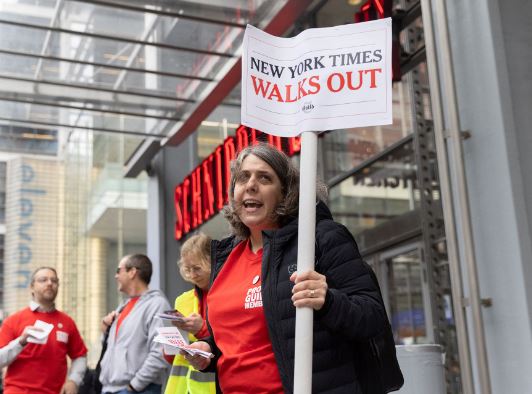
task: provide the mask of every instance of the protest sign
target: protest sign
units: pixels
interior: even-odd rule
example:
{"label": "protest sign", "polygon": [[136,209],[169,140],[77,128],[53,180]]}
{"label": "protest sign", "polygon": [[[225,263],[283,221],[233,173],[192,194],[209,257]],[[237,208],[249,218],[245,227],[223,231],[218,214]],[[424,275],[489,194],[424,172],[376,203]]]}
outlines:
{"label": "protest sign", "polygon": [[242,68],[242,90],[241,123],[274,135],[293,137],[305,131],[320,131],[354,127],[392,124],[392,100],[391,17],[375,21],[325,28],[309,29],[292,38],[283,38],[272,36],[252,26],[247,26],[243,45]]}

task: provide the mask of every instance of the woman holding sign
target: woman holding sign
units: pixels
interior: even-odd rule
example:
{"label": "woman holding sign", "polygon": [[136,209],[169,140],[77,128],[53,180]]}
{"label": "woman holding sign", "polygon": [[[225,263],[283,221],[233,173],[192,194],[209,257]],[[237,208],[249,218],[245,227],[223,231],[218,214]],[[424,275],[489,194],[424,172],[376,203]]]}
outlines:
{"label": "woman holding sign", "polygon": [[[201,233],[191,237],[182,245],[178,265],[179,270],[183,279],[193,284],[194,288],[178,296],[175,301],[175,309],[172,313],[184,317],[180,320],[172,323],[177,327],[188,332],[190,342],[209,336],[205,321],[206,305],[206,298],[208,290],[211,270],[210,251],[211,238]],[[165,394],[180,394],[184,393],[195,394],[206,394],[215,393],[215,377],[213,373],[208,374],[202,373],[193,368],[182,355],[176,355],[173,359],[172,369],[166,387]],[[167,360],[171,361],[166,355]]]}
{"label": "woman holding sign", "polygon": [[[212,283],[208,298],[208,322],[212,336],[206,340],[197,342],[191,346],[215,353],[215,359],[185,356],[197,369],[217,371],[220,390],[225,393],[280,393],[293,391],[295,308],[309,307],[314,309],[313,392],[348,393],[384,392],[367,390],[369,376],[361,376],[359,343],[390,330],[380,292],[371,269],[361,258],[354,240],[346,228],[332,220],[331,214],[323,201],[324,191],[318,190],[319,201],[316,210],[316,252],[315,271],[296,273],[298,223],[299,173],[285,154],[268,145],[260,144],[243,149],[232,164],[229,194],[230,203],[224,212],[235,234],[227,239],[212,242]],[[378,376],[378,371],[373,371],[372,376]]]}

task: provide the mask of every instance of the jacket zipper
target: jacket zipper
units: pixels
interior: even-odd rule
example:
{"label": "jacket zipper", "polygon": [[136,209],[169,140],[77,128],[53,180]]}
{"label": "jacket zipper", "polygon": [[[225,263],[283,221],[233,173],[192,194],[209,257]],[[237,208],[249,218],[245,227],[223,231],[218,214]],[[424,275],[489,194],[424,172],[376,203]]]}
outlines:
{"label": "jacket zipper", "polygon": [[[272,237],[270,242],[270,252],[268,256],[268,261],[263,261],[263,264],[268,264],[265,268],[265,272],[268,271],[268,295],[271,312],[269,317],[274,316],[278,316],[278,303],[273,301],[276,300],[275,294],[277,286],[277,282],[278,277],[273,270],[273,261],[272,261],[276,247],[275,237]],[[273,328],[273,324],[267,324],[269,334],[272,339],[272,349],[274,349],[274,358],[276,349],[282,364],[282,368],[279,368],[279,373],[281,377],[284,376],[284,381],[291,383],[291,379],[287,374],[288,369],[286,356],[283,347],[280,342],[278,332]],[[281,378],[281,382],[283,389],[287,389]]]}

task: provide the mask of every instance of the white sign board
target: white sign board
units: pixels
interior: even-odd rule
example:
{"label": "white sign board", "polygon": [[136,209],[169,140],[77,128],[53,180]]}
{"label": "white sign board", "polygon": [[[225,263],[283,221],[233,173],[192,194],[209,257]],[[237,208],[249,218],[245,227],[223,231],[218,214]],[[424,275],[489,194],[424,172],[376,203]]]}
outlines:
{"label": "white sign board", "polygon": [[309,29],[292,38],[283,38],[272,36],[252,26],[247,26],[244,38],[242,62],[242,94],[241,123],[273,135],[293,137],[304,131],[321,131],[354,127],[392,124],[392,98],[391,17],[375,21],[325,28]]}

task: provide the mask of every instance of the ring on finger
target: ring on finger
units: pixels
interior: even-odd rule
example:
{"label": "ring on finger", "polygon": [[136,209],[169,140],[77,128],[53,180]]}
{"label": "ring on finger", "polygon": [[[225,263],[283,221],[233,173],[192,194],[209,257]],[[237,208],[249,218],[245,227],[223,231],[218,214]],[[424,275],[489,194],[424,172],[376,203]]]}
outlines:
{"label": "ring on finger", "polygon": [[314,298],[315,294],[315,290],[313,289],[311,289],[310,292],[310,298]]}

